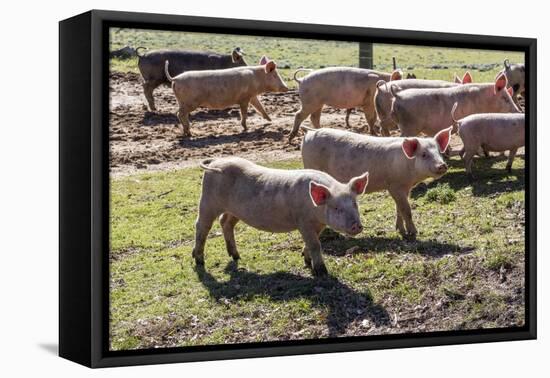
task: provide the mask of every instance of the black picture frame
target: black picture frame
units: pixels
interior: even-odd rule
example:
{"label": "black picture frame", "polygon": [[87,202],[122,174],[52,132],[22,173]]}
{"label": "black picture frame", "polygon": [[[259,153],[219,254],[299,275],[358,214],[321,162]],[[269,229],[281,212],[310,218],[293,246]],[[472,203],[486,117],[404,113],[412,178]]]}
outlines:
{"label": "black picture frame", "polygon": [[[101,367],[242,358],[441,345],[536,339],[536,136],[537,48],[536,39],[336,26],[153,14],[93,10],[59,22],[59,128],[59,207],[59,356],[90,367]],[[135,28],[338,40],[518,51],[525,53],[527,91],[526,128],[526,228],[525,327],[517,328],[453,331],[345,338],[309,341],[276,342],[127,351],[108,351],[109,243],[109,162],[108,29],[113,26]]]}

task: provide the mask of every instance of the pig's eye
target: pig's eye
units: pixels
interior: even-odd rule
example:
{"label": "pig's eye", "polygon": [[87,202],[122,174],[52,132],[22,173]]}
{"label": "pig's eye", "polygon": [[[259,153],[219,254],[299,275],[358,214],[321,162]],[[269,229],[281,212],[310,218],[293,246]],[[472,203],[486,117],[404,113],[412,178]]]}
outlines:
{"label": "pig's eye", "polygon": [[423,152],[421,156],[423,157],[421,158],[425,158],[423,159],[427,158],[427,153],[425,152]]}

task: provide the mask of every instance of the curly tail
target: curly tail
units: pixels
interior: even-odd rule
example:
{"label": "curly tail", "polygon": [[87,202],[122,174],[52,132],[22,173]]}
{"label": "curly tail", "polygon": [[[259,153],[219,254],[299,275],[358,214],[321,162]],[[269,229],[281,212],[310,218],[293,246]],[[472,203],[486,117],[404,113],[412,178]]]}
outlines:
{"label": "curly tail", "polygon": [[170,76],[168,68],[169,66],[169,62],[167,59],[165,62],[165,75],[168,80],[168,81],[173,82],[173,78]]}
{"label": "curly tail", "polygon": [[310,72],[314,70],[312,69],[308,69],[303,68],[296,70],[293,75],[293,80],[297,82],[300,85],[303,79],[299,79],[295,76],[300,72]]}
{"label": "curly tail", "polygon": [[455,118],[455,113],[458,106],[458,102],[455,102],[453,105],[451,112],[451,116],[453,123],[453,133],[458,133],[460,126],[460,121]]}
{"label": "curly tail", "polygon": [[214,159],[205,159],[199,163],[200,168],[201,168],[204,170],[221,173],[223,171],[220,169],[211,167],[208,165],[214,161]]}
{"label": "curly tail", "polygon": [[148,49],[145,47],[139,46],[141,47],[137,47],[135,50],[136,55],[140,58],[143,57],[143,54],[139,54],[139,50],[141,49],[146,50]]}

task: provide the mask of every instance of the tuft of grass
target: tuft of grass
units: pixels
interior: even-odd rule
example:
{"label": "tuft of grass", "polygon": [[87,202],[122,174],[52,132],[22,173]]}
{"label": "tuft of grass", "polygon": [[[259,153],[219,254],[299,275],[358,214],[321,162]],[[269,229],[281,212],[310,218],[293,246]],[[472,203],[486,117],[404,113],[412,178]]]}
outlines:
{"label": "tuft of grass", "polygon": [[425,196],[427,201],[432,202],[437,202],[441,204],[448,204],[456,200],[456,194],[454,190],[450,187],[448,183],[443,183],[445,184],[435,186],[427,191]]}

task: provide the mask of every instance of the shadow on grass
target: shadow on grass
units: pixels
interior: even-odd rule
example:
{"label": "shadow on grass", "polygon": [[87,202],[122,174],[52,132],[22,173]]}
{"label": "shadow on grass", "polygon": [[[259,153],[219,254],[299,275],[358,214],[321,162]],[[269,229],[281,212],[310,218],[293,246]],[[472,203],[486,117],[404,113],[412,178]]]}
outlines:
{"label": "shadow on grass", "polygon": [[348,238],[327,228],[323,232],[320,237],[324,254],[335,256],[343,256],[347,254],[368,253],[377,253],[394,252],[399,253],[403,252],[410,253],[418,253],[433,258],[439,258],[451,254],[465,254],[473,251],[475,247],[465,246],[461,246],[452,243],[440,242],[436,240],[423,240],[409,241],[399,238],[378,237],[352,238]]}
{"label": "shadow on grass", "polygon": [[[449,167],[462,169],[460,171],[447,173],[440,178],[427,184],[421,183],[414,188],[411,193],[411,197],[415,199],[424,196],[429,189],[447,183],[449,187],[456,191],[471,186],[473,195],[477,197],[489,196],[495,194],[521,190],[525,188],[524,177],[524,169],[512,169],[511,173],[507,172],[504,168],[494,168],[493,165],[499,162],[506,161],[508,157],[502,156],[493,156],[489,158],[482,157],[474,159],[472,170],[475,178],[471,181],[465,173],[463,161],[454,159],[448,161]],[[515,160],[524,159],[524,155],[516,156]],[[515,180],[508,180],[509,177],[515,177]]]}
{"label": "shadow on grass", "polygon": [[204,266],[196,266],[195,269],[201,282],[213,297],[219,300],[223,298],[232,299],[252,299],[257,296],[268,296],[270,301],[283,302],[301,298],[305,298],[311,301],[313,305],[327,311],[326,322],[330,336],[342,335],[350,323],[367,319],[377,326],[390,324],[390,318],[386,310],[380,305],[374,303],[369,292],[360,293],[332,276],[321,279],[310,277],[306,277],[283,271],[265,274],[260,274],[239,269],[237,263],[230,261],[224,271],[231,276],[228,281],[220,282],[205,270]]}

